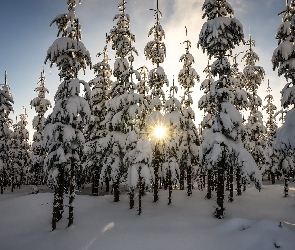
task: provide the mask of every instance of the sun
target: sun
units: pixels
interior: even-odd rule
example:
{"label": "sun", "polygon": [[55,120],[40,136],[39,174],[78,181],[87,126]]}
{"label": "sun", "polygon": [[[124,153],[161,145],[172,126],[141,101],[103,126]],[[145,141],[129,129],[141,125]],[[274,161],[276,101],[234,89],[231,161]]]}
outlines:
{"label": "sun", "polygon": [[153,135],[156,139],[161,140],[165,138],[167,134],[167,128],[165,128],[165,127],[161,125],[158,125],[154,127],[153,131]]}

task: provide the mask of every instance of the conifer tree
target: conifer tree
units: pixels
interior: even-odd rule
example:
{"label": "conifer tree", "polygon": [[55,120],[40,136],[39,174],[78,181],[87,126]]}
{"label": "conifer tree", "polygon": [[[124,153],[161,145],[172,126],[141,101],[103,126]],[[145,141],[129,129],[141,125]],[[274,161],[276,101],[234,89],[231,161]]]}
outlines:
{"label": "conifer tree", "polygon": [[[204,141],[203,140],[208,132],[211,128],[213,124],[213,120],[214,116],[216,113],[216,106],[214,98],[211,97],[210,91],[211,85],[215,82],[211,70],[211,65],[209,65],[209,60],[207,66],[203,71],[206,75],[206,79],[201,83],[200,90],[204,90],[204,94],[200,99],[198,103],[198,106],[200,110],[204,110],[204,115],[200,125],[201,129],[200,128],[201,136],[200,141]],[[213,174],[211,168],[204,172],[203,168],[200,168],[200,173],[199,174],[202,179],[203,185],[205,188],[206,179],[205,181],[207,174],[207,192],[206,196],[207,200],[212,198],[213,182]]]}
{"label": "conifer tree", "polygon": [[[240,72],[238,68],[237,58],[243,51],[233,56],[233,63],[231,67],[231,72],[229,76],[229,81],[232,94],[231,102],[240,113],[244,110],[247,110],[250,104],[248,100],[251,98],[251,94],[245,89],[245,77],[244,73]],[[233,200],[233,184],[234,168],[233,163],[229,168],[227,172],[227,185],[226,189],[229,190],[229,195],[228,199],[231,203]],[[242,190],[242,181],[244,185],[244,192],[246,189],[246,183],[245,179],[241,177],[239,168],[236,169],[236,172],[237,194],[240,195]],[[243,142],[245,139],[245,132],[240,135]]]}
{"label": "conifer tree", "polygon": [[[156,21],[153,27],[149,30],[148,36],[153,35],[153,40],[148,42],[145,47],[144,52],[147,59],[151,60],[152,64],[157,66],[149,72],[149,76],[148,83],[150,90],[150,115],[147,121],[148,126],[152,129],[159,126],[163,126],[163,108],[165,104],[165,94],[163,88],[166,85],[168,88],[169,83],[166,75],[163,68],[159,65],[164,62],[166,54],[166,47],[163,41],[165,37],[165,33],[161,24],[160,23],[160,17],[162,17],[162,14],[159,8],[158,0],[157,0],[157,4],[156,9],[150,9],[153,10]],[[159,173],[161,168],[163,153],[162,140],[156,137],[152,137],[153,149],[153,156],[154,180],[153,186],[154,198],[155,203],[158,199]]]}
{"label": "conifer tree", "polygon": [[108,92],[112,84],[112,80],[110,78],[112,74],[112,71],[109,64],[109,58],[107,52],[107,45],[105,45],[103,52],[97,54],[98,57],[102,55],[103,56],[103,60],[97,64],[93,65],[94,72],[96,76],[94,79],[89,82],[89,84],[92,89],[89,103],[91,110],[92,115],[90,121],[87,125],[85,129],[86,137],[86,145],[85,149],[86,159],[85,165],[86,169],[90,172],[92,181],[92,195],[98,195],[99,177],[102,166],[102,161],[104,157],[100,144],[100,140],[106,136],[107,131],[106,126],[101,123],[105,120],[107,106],[106,105],[109,98]]}
{"label": "conifer tree", "polygon": [[[180,57],[180,62],[183,62],[183,67],[178,75],[178,83],[182,86],[184,90],[184,94],[181,100],[182,108],[182,112],[184,119],[181,123],[180,127],[181,131],[179,150],[179,162],[181,162],[180,179],[180,186],[183,186],[184,172],[185,170],[187,174],[187,193],[189,197],[192,193],[192,166],[197,164],[198,158],[198,149],[199,143],[197,131],[196,127],[194,123],[195,118],[195,114],[191,106],[193,103],[192,93],[193,93],[192,89],[195,85],[195,80],[199,81],[200,78],[196,71],[192,66],[195,61],[193,55],[188,51],[191,47],[191,43],[188,39],[182,43],[186,44],[186,53]],[[186,33],[187,35],[187,28]]]}
{"label": "conifer tree", "polygon": [[[165,155],[164,162],[162,166],[162,175],[165,183],[168,187],[169,194],[168,199],[169,200],[168,205],[171,204],[172,184],[176,182],[180,174],[179,163],[182,159],[179,158],[180,144],[180,140],[182,132],[181,129],[181,125],[185,123],[185,119],[183,115],[181,103],[175,96],[178,91],[178,87],[174,85],[174,78],[173,83],[170,89],[169,97],[164,106],[164,124],[166,128],[166,136],[164,145]],[[189,195],[191,195],[191,190],[192,186],[191,181],[191,171],[192,167],[190,165],[187,169],[187,175],[190,175],[190,179],[188,182],[188,187]],[[188,153],[188,161],[190,161],[190,156]]]}
{"label": "conifer tree", "polygon": [[266,132],[266,128],[263,124],[263,118],[262,113],[258,110],[262,105],[262,101],[257,92],[258,88],[261,84],[264,78],[265,73],[263,68],[254,64],[259,60],[258,55],[254,52],[253,47],[255,46],[255,42],[250,35],[250,39],[245,44],[249,46],[249,48],[243,57],[245,63],[245,67],[243,71],[245,78],[245,85],[247,90],[251,93],[250,97],[250,101],[249,105],[250,115],[248,119],[248,123],[246,125],[246,134],[245,146],[247,150],[251,153],[256,163],[259,167],[261,169],[265,161],[265,147],[264,143],[263,136]]}
{"label": "conifer tree", "polygon": [[[126,151],[134,149],[138,136],[138,122],[141,116],[141,105],[144,101],[143,97],[135,92],[136,88],[133,77],[134,73],[138,80],[140,80],[140,76],[139,72],[133,69],[134,53],[139,55],[132,43],[135,42],[135,37],[130,31],[130,16],[125,13],[126,5],[126,1],[124,0],[118,6],[121,13],[116,15],[114,19],[118,22],[110,31],[107,37],[107,41],[112,44],[112,48],[115,52],[116,56],[113,74],[117,79],[112,85],[110,92],[110,99],[107,105],[107,114],[103,123],[107,126],[108,133],[105,139],[104,146],[105,158],[102,171],[102,178],[109,173],[113,183],[114,197],[114,201],[118,203],[120,191],[119,186],[121,181],[127,174],[128,165],[124,164],[124,156]],[[130,186],[130,201],[132,204],[133,190]]]}
{"label": "conifer tree", "polygon": [[275,174],[278,170],[278,165],[276,164],[278,155],[278,152],[275,150],[274,145],[276,137],[276,132],[278,128],[275,117],[275,112],[277,108],[273,103],[274,99],[272,93],[271,95],[272,88],[271,90],[269,83],[269,79],[268,82],[268,86],[267,91],[268,95],[264,98],[267,103],[263,108],[266,112],[268,115],[266,124],[267,132],[267,141],[266,162],[266,169],[268,173],[273,185],[275,182]]}
{"label": "conifer tree", "polygon": [[37,84],[39,85],[34,91],[38,93],[38,96],[31,100],[30,105],[35,108],[37,115],[33,119],[32,126],[36,130],[33,136],[32,151],[33,151],[32,160],[32,170],[34,173],[34,186],[35,184],[34,192],[38,192],[37,185],[43,184],[44,178],[45,177],[44,172],[44,162],[45,156],[43,146],[43,136],[46,118],[44,116],[47,111],[51,106],[51,104],[49,100],[45,98],[45,94],[49,94],[49,90],[45,86],[46,79],[45,77],[44,68]]}
{"label": "conifer tree", "polygon": [[130,204],[130,209],[134,208],[134,202],[135,188],[138,187],[139,189],[139,196],[138,200],[139,204],[138,209],[139,216],[142,212],[142,205],[141,203],[142,191],[145,187],[150,185],[152,174],[151,164],[152,160],[152,150],[150,141],[147,139],[138,139],[137,134],[133,131],[131,131],[128,136],[130,151],[127,147],[126,153],[124,157],[124,161],[126,165],[129,165],[127,176],[127,184],[129,188]]}
{"label": "conifer tree", "polygon": [[80,166],[79,162],[84,143],[84,137],[82,131],[85,125],[89,120],[91,113],[88,103],[84,98],[80,96],[80,86],[83,84],[86,99],[90,98],[90,89],[88,83],[77,78],[79,70],[85,70],[87,66],[91,64],[90,54],[81,41],[81,26],[76,15],[76,0],[67,0],[68,12],[63,14],[57,15],[50,24],[56,23],[58,28],[58,37],[48,49],[45,63],[49,60],[52,67],[55,63],[60,71],[59,75],[62,82],[59,86],[54,98],[55,104],[52,113],[48,116],[44,133],[44,144],[48,154],[45,160],[45,166],[49,172],[49,179],[54,187],[54,196],[52,220],[52,230],[56,230],[56,223],[62,218],[64,193],[65,189],[69,194],[69,208],[68,227],[73,223],[73,213],[75,193],[74,191],[76,174]]}
{"label": "conifer tree", "polygon": [[28,168],[30,163],[31,158],[29,150],[30,149],[29,140],[29,133],[26,127],[28,123],[27,120],[28,115],[26,114],[26,110],[23,106],[23,112],[20,116],[19,115],[20,119],[17,123],[17,116],[16,118],[16,122],[13,126],[13,139],[9,142],[9,146],[10,150],[9,149],[11,164],[11,174],[12,190],[16,185],[19,189],[23,181],[27,176],[28,172]]}
{"label": "conifer tree", "polygon": [[210,60],[213,56],[217,59],[213,64],[211,69],[213,76],[219,76],[219,80],[215,81],[210,88],[210,96],[215,99],[216,105],[216,114],[213,120],[213,126],[201,144],[200,153],[200,161],[203,167],[207,169],[214,169],[218,172],[217,181],[217,204],[215,213],[215,217],[220,219],[224,217],[224,173],[229,167],[234,159],[237,168],[240,168],[243,175],[251,175],[259,186],[261,176],[253,159],[244,148],[240,139],[240,135],[243,130],[241,115],[231,102],[233,95],[229,85],[229,75],[231,74],[230,63],[226,57],[226,53],[231,50],[242,41],[244,36],[242,24],[233,16],[234,12],[230,4],[223,0],[205,0],[202,8],[204,11],[203,18],[207,17],[209,19],[204,24],[200,33],[199,38],[198,46],[201,46],[204,52],[206,51]]}
{"label": "conifer tree", "polygon": [[[146,102],[144,103],[149,104],[150,102],[150,96],[147,94],[149,93],[148,80],[149,71],[147,67],[145,66],[143,66],[137,69],[140,74],[141,77],[140,78],[141,80],[137,83],[136,88],[138,94],[142,95],[142,96]],[[147,139],[149,135],[148,134],[149,130],[146,122],[147,118],[150,113],[150,111],[149,106],[145,106],[144,104],[140,105],[142,106],[141,111],[142,111],[141,120],[139,126],[141,133],[141,135],[140,133],[142,139]]]}
{"label": "conifer tree", "polygon": [[276,149],[280,151],[282,155],[279,163],[280,167],[284,174],[285,184],[284,191],[286,197],[288,194],[288,186],[290,170],[293,168],[293,159],[290,158],[290,154],[293,158],[293,154],[295,147],[295,133],[294,129],[295,119],[295,110],[294,106],[295,102],[295,67],[293,62],[295,57],[293,50],[294,46],[295,32],[295,1],[291,0],[290,4],[286,0],[286,9],[278,14],[282,16],[282,23],[279,28],[276,35],[276,39],[278,39],[278,47],[274,50],[272,58],[273,70],[278,69],[278,74],[279,76],[283,75],[287,82],[281,92],[281,105],[283,109],[290,108],[285,117],[284,123],[278,132],[276,142]]}
{"label": "conifer tree", "polygon": [[12,94],[10,92],[10,88],[7,82],[7,75],[5,70],[5,81],[3,85],[1,83],[0,96],[0,184],[1,194],[3,194],[4,189],[7,184],[8,184],[9,174],[9,149],[8,144],[10,139],[12,135],[10,127],[11,127],[12,121],[9,117],[9,115],[13,109],[12,104],[14,103],[13,100]]}

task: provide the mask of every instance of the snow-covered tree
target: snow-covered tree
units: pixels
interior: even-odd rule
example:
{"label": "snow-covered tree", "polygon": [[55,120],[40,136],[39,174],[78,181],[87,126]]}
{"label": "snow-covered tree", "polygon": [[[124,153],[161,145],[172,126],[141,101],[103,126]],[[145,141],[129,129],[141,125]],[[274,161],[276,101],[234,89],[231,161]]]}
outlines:
{"label": "snow-covered tree", "polygon": [[264,79],[265,73],[263,67],[255,65],[258,60],[259,62],[259,56],[254,52],[253,47],[255,46],[255,42],[250,35],[250,39],[246,43],[249,47],[242,59],[245,63],[245,67],[243,71],[245,79],[245,85],[247,90],[250,94],[249,108],[250,112],[246,126],[246,135],[245,146],[247,150],[251,153],[255,161],[259,167],[261,169],[265,162],[265,149],[264,136],[266,132],[266,128],[263,124],[263,116],[259,109],[262,105],[262,101],[257,92],[258,89]]}
{"label": "snow-covered tree", "polygon": [[[153,65],[157,67],[149,71],[148,85],[150,89],[150,99],[149,108],[151,112],[147,120],[147,124],[151,131],[158,128],[163,125],[163,110],[165,103],[165,93],[163,89],[165,85],[168,87],[169,83],[166,75],[163,68],[159,65],[164,62],[166,54],[166,47],[163,41],[165,37],[165,33],[163,28],[160,22],[160,17],[162,17],[162,14],[159,8],[158,0],[156,9],[150,9],[153,10],[156,21],[155,23],[148,33],[148,37],[153,35],[153,40],[152,40],[146,44],[144,51],[146,58],[152,61]],[[152,142],[153,144],[153,156],[154,180],[153,184],[154,198],[155,203],[158,199],[159,173],[161,169],[162,161],[162,157],[163,149],[161,145],[162,141],[154,136]]]}
{"label": "snow-covered tree", "polygon": [[224,174],[231,164],[235,163],[235,167],[240,169],[243,176],[248,179],[251,175],[259,186],[261,176],[256,164],[251,156],[244,148],[241,141],[240,136],[243,130],[242,119],[241,115],[231,102],[233,94],[230,88],[229,76],[231,73],[230,63],[226,57],[226,53],[231,50],[242,41],[244,37],[242,24],[233,16],[234,12],[230,4],[223,0],[205,0],[202,8],[205,12],[203,18],[207,17],[209,19],[204,24],[200,32],[198,46],[201,46],[204,52],[206,51],[210,59],[215,56],[216,60],[212,65],[211,69],[213,76],[219,76],[219,79],[212,84],[210,88],[210,96],[215,99],[216,105],[216,114],[213,119],[213,125],[201,144],[200,151],[200,161],[202,165],[206,170],[211,169],[217,171],[217,204],[215,213],[215,217],[220,218],[224,218]]}
{"label": "snow-covered tree", "polygon": [[196,71],[192,66],[195,61],[193,55],[188,51],[191,47],[191,43],[188,39],[183,43],[186,44],[186,53],[180,57],[180,62],[183,62],[183,67],[180,71],[178,75],[178,81],[180,85],[183,89],[184,93],[181,99],[182,109],[182,113],[184,118],[181,122],[180,128],[181,132],[179,146],[179,154],[178,154],[180,165],[180,189],[184,189],[184,175],[186,170],[187,176],[187,191],[189,197],[192,193],[192,178],[193,166],[197,165],[198,159],[198,146],[200,145],[198,136],[198,132],[196,127],[194,123],[195,118],[195,114],[191,106],[193,103],[192,93],[193,93],[192,89],[195,85],[195,81],[199,81],[200,78]]}
{"label": "snow-covered tree", "polygon": [[133,130],[128,136],[128,140],[130,140],[129,145],[133,145],[130,151],[127,150],[124,159],[125,164],[130,166],[128,169],[127,180],[127,184],[130,190],[130,197],[131,195],[130,204],[130,208],[134,208],[134,190],[137,186],[139,189],[139,195],[138,202],[139,200],[138,214],[140,215],[142,212],[141,198],[142,196],[142,190],[145,186],[149,186],[152,178],[152,171],[151,167],[152,157],[152,150],[150,141],[147,139],[138,139],[136,134]]}
{"label": "snow-covered tree", "polygon": [[284,75],[287,82],[281,92],[281,105],[283,109],[290,108],[286,115],[284,123],[278,130],[276,142],[276,149],[280,151],[282,155],[281,160],[279,163],[284,173],[285,181],[285,196],[286,196],[288,187],[289,177],[289,172],[293,167],[293,160],[289,159],[290,152],[292,156],[295,148],[295,132],[294,128],[295,122],[295,110],[294,106],[295,102],[295,69],[294,60],[295,56],[294,51],[295,29],[295,1],[293,0],[290,3],[287,1],[285,10],[279,13],[279,15],[283,15],[282,19],[282,23],[279,28],[276,35],[276,39],[278,39],[278,47],[274,50],[272,58],[273,70],[278,69],[278,76]]}
{"label": "snow-covered tree", "polygon": [[[198,105],[199,109],[204,111],[203,120],[201,121],[200,128],[200,141],[202,141],[210,130],[212,126],[213,122],[213,119],[216,113],[216,106],[215,102],[210,93],[210,89],[212,84],[215,82],[211,70],[211,66],[208,60],[208,63],[206,67],[203,71],[206,75],[206,79],[201,83],[200,90],[204,90],[204,95],[202,96],[198,102]],[[212,195],[211,190],[212,192],[213,186],[213,174],[211,169],[206,170],[205,172],[203,168],[199,168],[199,176],[202,184],[200,185],[201,190],[206,184],[206,172],[207,172],[207,192],[206,197],[211,200]]]}
{"label": "snow-covered tree", "polygon": [[9,115],[13,109],[12,104],[14,103],[13,100],[12,94],[10,92],[10,88],[7,82],[7,74],[5,70],[5,83],[2,85],[1,83],[2,88],[0,90],[0,182],[1,194],[3,194],[4,188],[8,183],[9,175],[9,151],[8,142],[10,139],[12,133],[10,128],[12,123],[12,121],[9,117]]}
{"label": "snow-covered tree", "polygon": [[265,110],[268,115],[266,124],[267,132],[267,137],[266,158],[266,170],[273,184],[275,183],[275,173],[276,173],[278,169],[278,165],[276,164],[278,156],[279,153],[275,150],[274,145],[276,137],[276,133],[278,128],[275,117],[275,112],[277,108],[273,103],[274,99],[272,93],[271,95],[272,88],[271,90],[269,83],[269,79],[268,81],[268,86],[267,91],[268,95],[267,95],[264,100],[268,103],[262,108]]}
{"label": "snow-covered tree", "polygon": [[106,113],[107,107],[106,105],[109,98],[108,92],[112,84],[112,80],[110,78],[112,74],[112,71],[109,64],[109,58],[107,52],[107,44],[102,53],[97,54],[98,57],[103,55],[103,60],[93,66],[95,78],[90,81],[89,84],[92,89],[90,98],[89,102],[91,110],[91,118],[85,129],[86,137],[86,143],[85,152],[86,158],[85,167],[90,173],[92,181],[92,195],[98,195],[99,177],[102,166],[102,162],[104,155],[102,151],[100,146],[99,141],[106,136],[107,131],[106,126],[101,123],[105,120]]}
{"label": "snow-covered tree", "polygon": [[[148,82],[149,71],[147,67],[145,66],[143,66],[137,69],[140,74],[141,77],[140,78],[141,80],[137,83],[136,87],[138,94],[142,95],[148,105],[149,101],[150,103],[150,96],[148,95],[149,91]],[[141,120],[139,126],[141,132],[140,137],[143,139],[147,139],[149,135],[148,134],[148,127],[146,121],[147,118],[150,113],[150,111],[149,107],[144,104],[142,104],[141,111],[142,111]]]}
{"label": "snow-covered tree", "polygon": [[[75,191],[74,193],[76,174],[80,166],[79,162],[85,141],[82,131],[86,123],[89,121],[91,113],[87,100],[90,96],[90,89],[88,83],[77,78],[79,70],[85,70],[88,65],[91,65],[91,58],[89,52],[81,41],[81,26],[76,15],[76,0],[67,0],[68,12],[63,14],[58,15],[51,21],[50,25],[56,22],[58,29],[58,37],[48,49],[45,62],[50,61],[50,66],[56,65],[60,71],[59,75],[62,82],[59,86],[54,98],[55,104],[52,113],[48,116],[44,133],[44,138],[43,142],[48,154],[45,160],[45,166],[49,173],[49,180],[54,188],[53,216],[52,217],[52,230],[56,230],[56,222],[62,218],[63,209],[64,189],[69,193],[69,208],[68,227],[73,223],[73,214]],[[81,85],[84,85],[85,98],[80,96],[80,91]]]}
{"label": "snow-covered tree", "polygon": [[20,120],[18,122],[16,117],[16,122],[13,126],[13,138],[9,141],[11,168],[11,174],[12,190],[16,185],[19,189],[22,183],[27,176],[29,171],[28,170],[31,158],[29,150],[30,150],[29,139],[29,133],[26,127],[28,123],[27,118],[26,110],[27,109],[23,108],[23,112],[20,116]]}
{"label": "snow-covered tree", "polygon": [[47,111],[51,106],[51,104],[49,100],[45,98],[45,94],[49,94],[49,90],[45,86],[46,80],[44,70],[43,70],[39,79],[37,83],[39,85],[34,91],[38,93],[38,96],[31,100],[30,105],[35,108],[37,115],[33,119],[32,126],[36,130],[33,136],[32,151],[33,151],[32,160],[32,166],[31,171],[33,171],[35,176],[34,177],[34,185],[37,187],[33,190],[36,192],[38,191],[37,185],[43,184],[45,175],[44,172],[44,165],[45,153],[43,147],[43,136],[46,118],[44,116]]}
{"label": "snow-covered tree", "polygon": [[[141,104],[145,102],[144,98],[139,94],[135,92],[136,88],[133,77],[134,73],[140,81],[140,73],[133,69],[134,53],[137,55],[138,53],[132,43],[135,43],[135,37],[130,31],[130,16],[125,13],[126,1],[123,0],[118,7],[121,13],[116,15],[113,19],[118,21],[115,26],[110,31],[107,37],[107,41],[112,44],[112,49],[115,50],[116,59],[115,60],[113,74],[118,79],[114,81],[109,92],[110,98],[107,104],[107,114],[103,123],[107,126],[108,134],[104,142],[104,151],[106,156],[103,165],[102,174],[102,178],[109,174],[113,182],[114,196],[114,201],[118,203],[120,191],[119,187],[120,183],[128,173],[128,165],[124,164],[123,159],[127,149],[132,150],[135,146],[133,137],[139,133],[138,125],[141,115]],[[130,187],[130,201],[132,198],[132,187]]]}
{"label": "snow-covered tree", "polygon": [[[181,136],[183,127],[181,125],[185,124],[185,119],[182,112],[182,107],[181,102],[174,96],[178,91],[178,87],[174,85],[174,78],[173,83],[170,89],[169,97],[164,106],[164,123],[166,130],[167,135],[165,139],[165,143],[163,145],[165,152],[164,162],[162,166],[162,176],[165,181],[165,183],[168,187],[169,192],[168,201],[169,199],[168,205],[171,204],[172,184],[176,182],[179,178],[180,172],[179,163],[182,159],[178,157],[181,156],[180,141],[181,138],[183,143],[182,145],[184,148],[184,140]],[[191,154],[187,153],[188,159],[186,159],[189,163],[187,169],[187,175],[190,180],[188,180],[188,193],[190,196],[192,187],[191,179],[191,169],[192,169],[190,160]]]}

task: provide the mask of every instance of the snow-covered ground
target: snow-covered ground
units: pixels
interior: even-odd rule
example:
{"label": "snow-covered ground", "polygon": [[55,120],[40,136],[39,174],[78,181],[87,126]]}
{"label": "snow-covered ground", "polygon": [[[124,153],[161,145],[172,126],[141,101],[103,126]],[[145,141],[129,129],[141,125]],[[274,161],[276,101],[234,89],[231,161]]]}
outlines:
{"label": "snow-covered ground", "polygon": [[[280,248],[286,250],[295,250],[295,183],[290,182],[290,196],[283,199],[283,188],[282,183],[269,185],[268,181],[263,181],[264,187],[260,193],[252,186],[240,197],[236,197],[233,203],[226,202],[226,218],[222,220],[213,218],[215,199],[210,200],[204,199],[205,191],[193,190],[193,196],[188,197],[185,191],[174,190],[172,204],[168,206],[167,191],[160,190],[160,199],[157,203],[153,203],[152,194],[148,193],[143,199],[143,214],[138,216],[136,208],[130,211],[127,194],[122,195],[120,203],[114,203],[112,195],[99,196],[77,195],[74,213],[75,217],[73,226],[66,228],[67,222],[67,210],[64,214],[64,219],[58,223],[58,229],[51,233],[51,218],[53,194],[44,189],[41,193],[34,195],[29,195],[30,187],[25,187],[12,193],[8,189],[0,198],[0,250],[7,250],[21,249],[26,250],[45,250],[49,249],[60,250],[117,250],[181,250],[211,250],[215,249],[222,250],[268,250]],[[282,227],[279,226],[282,221]]]}

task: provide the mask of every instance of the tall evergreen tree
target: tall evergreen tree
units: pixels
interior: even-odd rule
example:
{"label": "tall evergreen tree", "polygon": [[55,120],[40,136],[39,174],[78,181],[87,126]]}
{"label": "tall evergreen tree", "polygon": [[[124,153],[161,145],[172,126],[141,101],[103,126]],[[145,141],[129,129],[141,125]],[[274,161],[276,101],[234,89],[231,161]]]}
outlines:
{"label": "tall evergreen tree", "polygon": [[273,70],[278,69],[278,76],[284,75],[287,82],[281,92],[281,105],[283,109],[290,108],[285,117],[284,123],[278,131],[276,142],[276,149],[280,150],[282,157],[279,163],[284,174],[285,184],[285,196],[288,195],[289,172],[293,163],[293,159],[290,159],[290,153],[293,158],[293,154],[295,147],[295,132],[294,128],[295,120],[295,110],[294,106],[295,102],[295,66],[293,62],[295,57],[293,50],[295,37],[295,1],[291,0],[290,5],[288,0],[286,3],[286,9],[279,13],[282,17],[282,23],[279,28],[276,35],[276,39],[278,39],[278,47],[274,50],[272,58]]}
{"label": "tall evergreen tree", "polygon": [[181,132],[179,149],[179,162],[181,162],[180,177],[180,185],[182,190],[185,170],[187,174],[187,193],[189,197],[192,193],[192,179],[193,165],[196,165],[198,161],[198,147],[200,144],[198,138],[198,133],[196,127],[194,123],[195,118],[195,114],[191,106],[193,103],[192,92],[193,94],[192,88],[194,88],[196,79],[199,82],[200,78],[196,71],[192,66],[195,61],[193,55],[188,51],[191,47],[191,43],[188,39],[182,43],[186,44],[186,53],[180,57],[180,61],[183,62],[183,67],[178,75],[178,83],[182,86],[184,90],[184,94],[181,100],[182,108],[182,112],[184,119],[180,126]]}
{"label": "tall evergreen tree", "polygon": [[[126,177],[128,166],[123,161],[126,150],[133,150],[138,136],[138,122],[141,116],[141,105],[144,101],[143,97],[135,92],[136,88],[133,78],[134,73],[140,81],[140,75],[138,71],[134,70],[132,64],[134,60],[133,53],[138,54],[135,48],[132,44],[135,40],[135,36],[130,31],[130,16],[125,13],[126,5],[126,1],[124,0],[118,6],[121,13],[116,15],[114,19],[118,22],[110,31],[107,37],[107,41],[112,44],[112,48],[115,52],[116,57],[115,61],[113,74],[117,79],[112,85],[110,92],[110,99],[107,104],[107,113],[104,123],[108,131],[104,144],[105,159],[102,171],[102,177],[109,173],[113,182],[114,196],[114,201],[118,203],[120,191],[119,186],[123,178]],[[133,192],[131,187],[130,198],[132,201]]]}
{"label": "tall evergreen tree", "polygon": [[30,163],[31,158],[29,150],[30,149],[29,140],[29,133],[26,127],[28,123],[27,118],[26,110],[23,106],[23,112],[20,116],[19,115],[20,119],[17,123],[17,117],[16,122],[13,126],[13,139],[9,142],[11,167],[11,174],[12,190],[16,185],[19,189],[24,180],[27,176],[28,172],[28,168]]}
{"label": "tall evergreen tree", "polygon": [[30,105],[35,108],[37,115],[33,119],[32,126],[36,130],[33,136],[32,151],[33,151],[32,160],[32,167],[31,171],[33,171],[35,176],[34,177],[34,183],[35,187],[34,192],[38,192],[37,185],[43,184],[45,175],[44,174],[44,165],[45,153],[43,147],[43,136],[46,118],[44,116],[47,111],[51,106],[51,104],[49,100],[45,98],[45,94],[49,94],[49,90],[45,86],[46,79],[45,77],[44,68],[37,84],[39,85],[34,91],[38,93],[38,96],[31,100]]}
{"label": "tall evergreen tree", "polygon": [[[44,133],[44,144],[48,153],[45,162],[45,166],[48,170],[50,174],[49,179],[53,184],[54,188],[54,196],[52,222],[52,230],[56,230],[56,223],[62,218],[64,193],[65,189],[69,194],[69,208],[68,227],[73,223],[73,213],[75,193],[74,191],[76,175],[78,169],[80,165],[79,162],[84,143],[84,137],[82,131],[85,125],[89,120],[91,113],[87,100],[84,99],[90,97],[90,89],[88,83],[77,78],[79,70],[85,70],[88,65],[91,65],[91,58],[89,52],[81,41],[81,26],[76,15],[76,0],[67,0],[68,12],[55,17],[50,24],[56,23],[58,28],[58,37],[49,48],[46,55],[45,63],[49,60],[52,67],[55,63],[60,71],[59,75],[62,82],[59,86],[54,98],[55,104],[52,113],[48,116]],[[80,96],[80,85],[84,84],[85,98]]]}
{"label": "tall evergreen tree", "polygon": [[10,127],[11,127],[12,121],[9,117],[9,115],[13,109],[12,104],[14,103],[13,100],[12,94],[10,92],[10,88],[7,82],[7,75],[5,70],[5,83],[2,85],[1,83],[2,89],[0,89],[0,184],[1,194],[3,194],[4,188],[8,183],[9,175],[9,151],[8,142],[10,139],[12,135]]}
{"label": "tall evergreen tree", "polygon": [[278,152],[275,150],[274,145],[276,137],[276,132],[278,128],[275,117],[275,112],[277,108],[273,103],[274,99],[272,93],[271,95],[272,88],[271,90],[269,83],[269,79],[268,82],[268,86],[267,91],[268,95],[264,98],[267,103],[263,108],[266,112],[268,115],[266,124],[267,132],[267,140],[266,161],[266,170],[269,175],[270,175],[272,183],[273,185],[275,182],[275,173],[279,170],[277,169],[278,165],[276,164],[278,156]]}
{"label": "tall evergreen tree", "polygon": [[210,91],[210,95],[215,99],[217,112],[213,120],[213,127],[202,142],[200,150],[200,160],[205,169],[215,169],[217,172],[217,204],[215,213],[215,217],[220,219],[224,217],[224,173],[229,167],[234,159],[237,168],[241,169],[243,175],[253,174],[258,186],[259,182],[260,174],[252,158],[242,145],[240,138],[243,128],[241,115],[231,102],[233,95],[229,85],[229,75],[231,74],[230,63],[226,57],[226,53],[231,50],[242,41],[244,36],[242,24],[233,16],[234,12],[230,4],[223,0],[205,0],[202,8],[204,11],[203,18],[207,17],[209,19],[204,24],[200,33],[199,38],[198,46],[201,46],[204,52],[206,51],[210,59],[215,56],[217,60],[213,64],[211,69],[214,76],[219,76],[219,80],[215,81],[211,86]]}
{"label": "tall evergreen tree", "polygon": [[112,80],[110,78],[112,74],[112,71],[109,64],[109,58],[107,52],[107,44],[102,53],[98,53],[97,56],[103,56],[103,60],[97,64],[93,65],[94,72],[96,76],[89,83],[90,87],[92,87],[91,96],[89,102],[91,110],[92,115],[90,121],[87,125],[85,129],[86,137],[86,145],[85,150],[86,158],[85,167],[90,173],[92,181],[92,195],[98,195],[99,177],[101,171],[102,165],[102,161],[104,157],[100,144],[100,140],[106,136],[107,132],[106,125],[101,123],[105,120],[107,108],[106,104],[109,99],[109,90],[112,84]]}
{"label": "tall evergreen tree", "polygon": [[245,146],[247,150],[251,153],[256,163],[259,167],[261,169],[265,161],[265,151],[264,136],[266,133],[266,129],[263,123],[263,118],[262,113],[258,110],[262,105],[262,101],[257,92],[259,87],[264,79],[265,74],[264,69],[260,66],[255,65],[256,62],[259,61],[259,56],[254,52],[253,47],[255,46],[255,42],[250,35],[250,39],[245,44],[249,46],[249,48],[243,57],[245,63],[245,67],[243,71],[245,78],[245,85],[247,90],[251,93],[250,98],[250,102],[249,106],[250,114],[246,128],[247,138],[245,142]]}
{"label": "tall evergreen tree", "polygon": [[[211,65],[209,65],[209,60],[207,66],[203,71],[206,75],[206,79],[201,83],[200,90],[204,90],[204,95],[202,96],[198,102],[198,105],[199,109],[204,111],[203,120],[201,121],[200,128],[201,135],[200,137],[200,141],[203,141],[207,134],[210,130],[213,124],[213,119],[216,113],[216,106],[214,98],[213,99],[210,93],[210,91],[211,85],[215,82],[213,76],[211,69]],[[206,175],[207,177],[207,193],[206,195],[207,199],[211,199],[212,197],[213,181],[213,174],[211,168],[204,172],[204,169],[200,168],[199,171],[199,175],[202,181],[202,186],[204,186],[205,188],[206,182]]]}
{"label": "tall evergreen tree", "polygon": [[[153,27],[149,30],[148,36],[153,35],[153,40],[148,42],[145,47],[144,52],[147,59],[151,60],[152,64],[157,66],[153,69],[152,69],[149,74],[148,84],[150,89],[150,115],[147,121],[148,125],[152,130],[163,124],[163,108],[165,104],[165,94],[163,88],[166,85],[168,88],[169,83],[166,75],[163,68],[159,65],[163,63],[166,55],[166,47],[163,41],[165,37],[165,33],[163,28],[160,22],[160,17],[162,17],[162,13],[159,9],[159,4],[157,0],[157,4],[156,9],[150,9],[153,10],[156,21]],[[152,135],[153,151],[153,156],[154,180],[153,186],[154,198],[155,203],[158,199],[159,175],[161,168],[163,153],[163,149],[162,145],[163,141],[156,137]]]}
{"label": "tall evergreen tree", "polygon": [[[165,139],[164,147],[165,153],[164,162],[162,166],[162,176],[165,181],[166,186],[168,187],[169,192],[168,201],[169,199],[168,205],[171,204],[172,186],[179,178],[180,173],[179,162],[183,159],[179,158],[180,145],[180,141],[182,133],[181,129],[181,125],[185,123],[185,119],[183,115],[181,102],[174,96],[178,91],[178,87],[174,85],[174,78],[173,83],[170,89],[169,97],[164,106],[164,124],[167,129],[166,130],[167,135]],[[192,167],[190,165],[187,171],[188,176],[190,175],[188,190],[190,191],[189,195],[191,195],[191,190],[192,186],[191,179],[191,172]],[[188,161],[190,161],[190,155],[188,155]]]}

